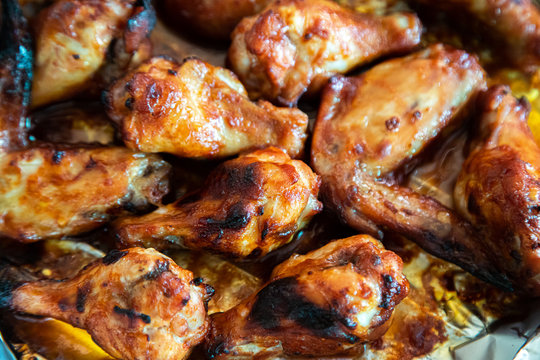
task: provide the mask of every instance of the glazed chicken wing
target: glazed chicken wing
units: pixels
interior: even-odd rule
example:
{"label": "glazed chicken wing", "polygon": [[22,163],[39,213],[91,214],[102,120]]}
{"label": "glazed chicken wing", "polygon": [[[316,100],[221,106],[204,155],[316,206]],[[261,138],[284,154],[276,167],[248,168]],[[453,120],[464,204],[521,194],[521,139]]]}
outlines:
{"label": "glazed chicken wing", "polygon": [[165,16],[169,17],[172,24],[173,19],[177,26],[180,22],[184,28],[213,39],[228,40],[233,29],[244,17],[254,15],[264,9],[272,0],[206,0],[202,1],[184,0],[164,0]]}
{"label": "glazed chicken wing", "polygon": [[424,5],[430,8],[444,11],[449,13],[451,17],[458,21],[462,21],[464,30],[468,32],[466,35],[470,36],[471,20],[475,20],[479,22],[487,35],[493,40],[494,46],[504,51],[511,62],[525,70],[532,72],[540,67],[540,11],[532,0],[449,0],[442,1],[421,0],[409,0],[410,2]]}
{"label": "glazed chicken wing", "polygon": [[105,223],[115,216],[126,212],[146,209],[152,204],[157,204],[168,190],[167,174],[170,166],[157,156],[138,153],[122,148],[72,148],[49,145],[21,151],[10,152],[0,157],[0,235],[26,242],[77,234],[91,230]]}
{"label": "glazed chicken wing", "polygon": [[226,162],[210,174],[200,193],[181,199],[174,203],[160,208],[152,213],[140,217],[119,219],[115,224],[119,245],[123,247],[140,246],[162,249],[173,247],[181,247],[193,249],[202,249],[234,257],[259,257],[291,241],[295,233],[306,225],[314,215],[323,208],[317,198],[320,182],[319,177],[303,162],[290,159],[282,150],[274,148],[257,151]]}
{"label": "glazed chicken wing", "polygon": [[64,281],[46,280],[28,283],[17,288],[12,292],[11,305],[14,310],[34,315],[53,317],[88,331],[95,342],[111,355],[120,359],[185,359],[189,354],[191,348],[203,340],[209,325],[205,307],[213,292],[212,288],[202,283],[202,278],[194,279],[192,273],[179,267],[169,258],[152,249],[133,248],[125,251],[114,250],[101,259],[97,260],[86,267],[76,277]]}
{"label": "glazed chicken wing", "polygon": [[302,151],[308,123],[307,116],[298,109],[278,108],[265,101],[254,103],[249,100],[243,86],[230,70],[214,66],[197,59],[188,59],[181,64],[162,58],[157,57],[150,60],[128,75],[115,83],[105,98],[109,116],[118,124],[124,141],[129,148],[149,152],[166,152],[185,157],[207,158],[231,156],[250,149],[272,145],[282,147],[292,156],[296,156]]}
{"label": "glazed chicken wing", "polygon": [[[37,18],[35,76],[32,92],[32,106],[39,106],[71,97],[99,82],[97,78],[109,79],[114,76],[114,69],[125,71],[132,60],[136,62],[138,57],[143,57],[151,51],[147,37],[155,21],[155,15],[148,0],[140,2],[136,0],[60,0],[43,10]],[[138,6],[139,2],[145,6]]]}
{"label": "glazed chicken wing", "polygon": [[408,295],[409,284],[402,272],[402,261],[397,255],[384,249],[378,241],[366,235],[359,235],[333,242],[304,256],[295,255],[275,268],[269,282],[260,290],[229,311],[212,315],[211,329],[205,344],[208,358],[252,358],[257,356],[273,358],[285,355],[306,356],[325,356],[339,354],[380,337],[386,332],[394,307]]}
{"label": "glazed chicken wing", "polygon": [[540,219],[539,215],[540,203],[540,150],[526,122],[531,107],[525,99],[517,100],[510,94],[510,90],[504,86],[494,86],[481,99],[481,116],[478,136],[458,178],[454,195],[457,209],[473,223],[484,230],[483,244],[501,269],[506,272],[516,285],[515,287],[536,296],[540,295]]}
{"label": "glazed chicken wing", "polygon": [[346,72],[362,64],[382,56],[412,49],[420,40],[421,24],[415,15],[396,13],[385,17],[356,13],[329,0],[277,0],[258,15],[244,19],[234,30],[228,56],[231,67],[245,85],[252,97],[263,97],[287,105],[295,104],[300,96],[306,91],[317,92],[332,75]]}
{"label": "glazed chicken wing", "polygon": [[485,87],[484,73],[476,58],[464,52],[439,45],[435,45],[404,58],[387,61],[354,78],[337,77],[332,79],[324,93],[315,128],[312,149],[312,161],[323,182],[323,194],[329,205],[333,207],[348,224],[381,239],[385,230],[409,237],[430,253],[457,264],[485,280],[508,287],[508,281],[493,266],[484,252],[476,245],[477,237],[469,223],[435,200],[398,185],[393,178],[393,173],[419,153],[446,128],[456,126],[477,93]]}

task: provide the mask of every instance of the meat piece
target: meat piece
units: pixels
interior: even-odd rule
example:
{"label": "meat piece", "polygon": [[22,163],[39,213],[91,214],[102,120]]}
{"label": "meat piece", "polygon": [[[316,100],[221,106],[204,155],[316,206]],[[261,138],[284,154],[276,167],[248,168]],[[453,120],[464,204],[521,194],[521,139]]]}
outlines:
{"label": "meat piece", "polygon": [[457,209],[473,223],[485,232],[479,247],[483,245],[499,268],[510,276],[517,289],[536,296],[540,295],[540,150],[527,124],[530,107],[526,99],[517,100],[512,96],[507,86],[493,86],[481,98],[479,129],[470,153],[458,178],[454,194]]}
{"label": "meat piece", "polygon": [[199,193],[183,198],[172,204],[162,207],[147,215],[140,217],[119,219],[115,224],[120,247],[141,246],[162,249],[173,247],[181,247],[193,249],[201,249],[234,257],[259,257],[291,241],[296,232],[303,228],[315,214],[321,211],[322,205],[317,199],[320,182],[319,177],[303,162],[290,159],[283,151],[275,148],[257,151],[226,162],[210,174],[206,182]]}
{"label": "meat piece", "polygon": [[202,283],[200,278],[194,279],[192,273],[179,267],[169,258],[152,249],[133,248],[125,251],[114,250],[101,259],[95,261],[87,266],[74,278],[62,281],[48,280],[27,283],[15,289],[12,294],[11,305],[14,310],[34,315],[52,317],[88,331],[95,342],[111,355],[120,359],[185,359],[189,354],[191,348],[203,340],[209,326],[206,305],[213,292],[212,288]]}
{"label": "meat piece", "polygon": [[26,150],[10,152],[0,157],[0,234],[25,242],[78,234],[98,227],[118,215],[131,211],[144,210],[152,204],[158,204],[163,196],[168,190],[167,174],[170,166],[157,156],[133,152],[124,148],[74,148],[49,145]]}
{"label": "meat piece", "polygon": [[408,295],[409,284],[402,272],[402,261],[396,254],[387,250],[376,240],[367,235],[360,235],[334,241],[319,249],[302,256],[296,254],[275,268],[268,283],[260,290],[229,311],[212,315],[212,326],[205,345],[208,358],[229,358],[265,356],[272,358],[283,356],[330,356],[357,349],[363,343],[377,339],[386,332],[393,309]]}
{"label": "meat piece", "polygon": [[271,145],[283,147],[291,156],[296,156],[302,151],[308,123],[308,117],[298,109],[278,108],[265,101],[254,103],[249,100],[244,88],[232,72],[222,68],[216,67],[197,59],[188,59],[181,64],[157,56],[114,84],[106,97],[108,114],[118,125],[125,143],[129,148],[149,152],[166,152],[185,157],[206,158],[231,156],[250,149]]}
{"label": "meat piece", "polygon": [[493,266],[488,257],[477,244],[479,236],[468,222],[435,200],[399,185],[394,176],[404,165],[417,155],[444,130],[457,126],[479,91],[485,88],[485,75],[476,58],[462,51],[439,45],[434,45],[424,50],[406,57],[385,62],[357,77],[349,78],[335,77],[325,90],[315,127],[312,148],[312,161],[317,172],[323,179],[323,195],[327,201],[349,225],[359,230],[381,238],[384,231],[406,236],[434,255],[454,263],[483,279],[509,289],[508,280]]}
{"label": "meat piece", "polygon": [[382,17],[354,12],[328,0],[277,0],[258,15],[244,19],[234,30],[228,56],[230,66],[247,88],[251,97],[263,97],[287,105],[294,105],[304,92],[317,92],[332,75],[345,73],[358,66],[381,56],[410,50],[419,43],[422,27],[415,14],[397,13]]}

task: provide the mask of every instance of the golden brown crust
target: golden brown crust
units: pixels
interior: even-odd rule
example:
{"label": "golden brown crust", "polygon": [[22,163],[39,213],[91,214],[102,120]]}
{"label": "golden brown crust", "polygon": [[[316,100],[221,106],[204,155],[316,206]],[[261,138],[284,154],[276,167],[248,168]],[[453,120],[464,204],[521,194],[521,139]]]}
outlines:
{"label": "golden brown crust", "polygon": [[212,289],[197,279],[193,279],[192,273],[179,267],[169,258],[152,249],[133,248],[125,251],[114,250],[101,259],[95,261],[87,266],[74,278],[60,282],[48,280],[28,283],[13,291],[11,303],[14,310],[35,315],[52,317],[64,321],[88,331],[96,343],[112,356],[123,359],[182,359],[188,356],[191,348],[202,341],[208,329],[208,318],[206,312],[206,304],[213,293]]}
{"label": "golden brown crust", "polygon": [[158,204],[168,189],[167,174],[170,166],[156,156],[136,153],[123,148],[74,148],[48,145],[27,150],[8,153],[0,157],[0,172],[2,176],[0,186],[0,234],[25,242],[68,235],[74,235],[94,229],[127,210],[133,211],[146,209],[150,204]]}
{"label": "golden brown crust", "polygon": [[416,16],[412,14],[395,14],[383,17],[356,13],[328,0],[280,0],[274,2],[258,15],[244,19],[236,28],[232,36],[233,41],[228,54],[228,60],[233,70],[245,85],[252,97],[263,97],[287,105],[295,104],[300,96],[306,91],[317,92],[332,75],[345,73],[355,67],[381,56],[411,50],[420,40],[421,26]]}
{"label": "golden brown crust", "polygon": [[234,257],[260,257],[292,240],[295,233],[306,225],[313,216],[321,210],[322,206],[317,200],[320,179],[304,162],[290,159],[282,150],[274,148],[257,151],[226,162],[210,174],[200,193],[193,195],[161,208],[150,214],[136,218],[124,218],[115,223],[120,247],[140,246],[164,249],[171,247],[181,247],[206,250]]}
{"label": "golden brown crust", "polygon": [[119,126],[124,142],[129,148],[149,152],[166,152],[185,157],[208,158],[231,156],[248,150],[272,145],[282,147],[293,157],[299,155],[303,148],[308,122],[307,116],[298,109],[278,108],[265,101],[254,103],[250,101],[242,85],[233,73],[228,70],[214,66],[197,59],[187,59],[181,64],[158,56],[148,61],[119,81],[110,89],[106,98],[108,114]]}
{"label": "golden brown crust", "polygon": [[285,355],[306,356],[326,356],[340,354],[365,342],[379,338],[386,332],[389,318],[395,306],[408,295],[409,284],[402,272],[402,260],[395,254],[386,250],[378,241],[365,234],[335,241],[304,256],[295,255],[275,268],[269,282],[259,291],[229,311],[212,315],[212,327],[205,344],[208,357],[213,358],[260,356],[276,357]]}

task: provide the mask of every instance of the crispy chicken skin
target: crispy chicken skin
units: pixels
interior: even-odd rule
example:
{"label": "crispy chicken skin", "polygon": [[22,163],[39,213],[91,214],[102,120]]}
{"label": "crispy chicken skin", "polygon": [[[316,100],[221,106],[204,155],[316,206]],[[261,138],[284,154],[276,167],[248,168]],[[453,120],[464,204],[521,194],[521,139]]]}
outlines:
{"label": "crispy chicken skin", "polygon": [[427,251],[446,260],[453,262],[483,279],[504,287],[509,288],[508,280],[493,266],[484,252],[477,245],[477,235],[469,223],[435,200],[399,185],[393,178],[394,173],[419,153],[446,128],[456,126],[480,90],[485,88],[484,72],[473,55],[441,45],[435,45],[406,57],[385,62],[359,76],[350,78],[334,77],[325,90],[315,127],[312,148],[312,163],[323,181],[322,191],[327,204],[335,209],[345,222],[359,230],[381,238],[384,231],[401,234],[416,242]]}
{"label": "crispy chicken skin", "polygon": [[531,0],[449,0],[442,1],[421,0],[410,0],[408,1],[451,13],[452,17],[464,22],[464,29],[469,32],[471,19],[479,21],[487,34],[493,41],[494,45],[506,52],[508,59],[516,65],[527,71],[534,71],[540,67],[540,11]]}
{"label": "crispy chicken skin", "polygon": [[502,270],[508,273],[515,283],[517,288],[536,296],[540,295],[540,220],[539,216],[540,188],[540,151],[527,124],[530,106],[525,99],[517,100],[511,95],[508,86],[494,86],[483,95],[480,107],[481,115],[478,134],[472,146],[472,151],[466,161],[458,178],[454,195],[457,209],[473,223],[485,231],[484,245]]}
{"label": "crispy chicken skin", "polygon": [[250,149],[272,145],[282,147],[292,156],[296,156],[302,151],[308,123],[308,117],[298,109],[278,108],[265,101],[251,102],[243,86],[232,72],[224,68],[216,67],[197,59],[186,59],[182,64],[160,57],[156,57],[143,64],[134,71],[115,83],[105,97],[109,116],[117,123],[125,143],[129,148],[149,152],[168,152],[182,157],[209,158],[231,156]]}
{"label": "crispy chicken skin", "polygon": [[26,110],[30,100],[30,94],[29,90],[31,85],[33,60],[31,39],[27,31],[27,25],[16,0],[2,0],[1,5],[2,14],[0,18],[0,143],[0,153],[26,146],[28,142],[26,130]]}
{"label": "crispy chicken skin", "polygon": [[202,282],[200,278],[194,279],[192,273],[179,267],[169,258],[152,249],[133,248],[125,251],[114,250],[104,257],[91,263],[72,279],[61,281],[47,280],[28,283],[17,288],[12,293],[11,306],[16,311],[58,319],[88,331],[95,342],[113,357],[126,360],[137,359],[185,359],[189,354],[191,348],[203,340],[209,326],[206,305],[213,293],[213,289]]}
{"label": "crispy chicken skin", "polygon": [[205,0],[201,1],[185,0],[164,0],[165,15],[176,20],[176,23],[181,22],[185,28],[191,31],[196,31],[198,35],[202,35],[208,38],[222,40],[228,40],[233,29],[244,17],[256,14],[264,9],[272,0]]}
{"label": "crispy chicken skin", "polygon": [[402,272],[402,261],[396,254],[387,250],[376,240],[367,235],[359,235],[334,241],[319,249],[302,256],[295,255],[276,267],[269,282],[260,290],[229,311],[213,315],[211,328],[205,343],[207,358],[248,358],[256,356],[276,357],[285,355],[304,356],[325,356],[343,353],[363,343],[377,339],[386,332],[393,308],[408,295],[409,284]]}
{"label": "crispy chicken skin", "polygon": [[[59,0],[41,12],[37,18],[36,37],[35,79],[33,84],[32,105],[39,106],[68,98],[92,86],[98,79],[98,72],[102,71],[105,78],[111,77],[111,68],[120,67],[123,72],[129,63],[132,55],[142,55],[136,54],[140,47],[141,53],[146,53],[150,50],[147,36],[155,21],[153,10],[143,8],[151,6],[149,1],[144,1],[144,6],[137,6],[138,0]],[[117,62],[109,67],[106,62]]]}
{"label": "crispy chicken skin", "polygon": [[385,17],[356,13],[331,1],[323,0],[277,0],[258,15],[244,19],[234,30],[228,56],[230,66],[246,87],[252,97],[263,97],[287,105],[293,105],[305,91],[316,92],[323,86],[332,75],[345,73],[361,64],[385,55],[409,50],[419,43],[422,26],[414,14],[396,13]]}
{"label": "crispy chicken skin", "polygon": [[168,189],[167,174],[170,166],[155,155],[136,153],[124,148],[74,148],[49,145],[26,150],[11,152],[0,156],[0,235],[26,242],[77,234],[91,230],[105,223],[115,216],[130,211],[143,210],[151,204],[158,204]]}
{"label": "crispy chicken skin", "polygon": [[314,215],[322,210],[322,205],[317,199],[320,182],[319,177],[303,162],[291,159],[281,150],[274,147],[254,152],[226,162],[210,174],[200,193],[189,196],[141,217],[119,219],[115,224],[119,247],[141,246],[162,249],[177,247],[206,250],[232,257],[260,257],[292,240],[295,233],[306,225]]}

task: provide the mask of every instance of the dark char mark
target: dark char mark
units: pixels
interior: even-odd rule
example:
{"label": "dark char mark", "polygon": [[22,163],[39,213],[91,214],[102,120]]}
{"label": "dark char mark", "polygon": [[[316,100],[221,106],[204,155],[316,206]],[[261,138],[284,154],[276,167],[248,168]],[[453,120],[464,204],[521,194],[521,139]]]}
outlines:
{"label": "dark char mark", "polygon": [[103,264],[108,265],[115,263],[128,253],[128,251],[123,251],[115,249],[113,249],[104,257],[102,259]]}
{"label": "dark char mark", "polygon": [[54,151],[52,158],[52,160],[53,164],[57,165],[60,164],[65,154],[65,152],[63,151]]}
{"label": "dark char mark", "polygon": [[137,312],[135,310],[131,309],[126,309],[115,306],[114,308],[114,312],[121,315],[127,316],[130,320],[140,319],[145,323],[149,325],[151,321],[151,317],[149,315]]}
{"label": "dark char mark", "polygon": [[252,322],[267,330],[280,330],[280,324],[282,319],[287,319],[295,321],[298,325],[310,331],[315,335],[322,338],[344,340],[352,344],[357,342],[359,338],[346,332],[343,328],[354,329],[357,324],[342,316],[335,310],[321,308],[310,302],[301,295],[296,292],[298,287],[297,280],[293,277],[287,277],[272,282],[262,289],[258,295],[248,319]]}
{"label": "dark char mark", "polygon": [[77,289],[76,308],[76,309],[79,313],[83,313],[85,309],[85,303],[90,292],[91,288],[89,283],[85,283],[85,284]]}
{"label": "dark char mark", "polygon": [[166,260],[157,260],[154,267],[150,272],[146,273],[143,277],[144,280],[152,281],[157,279],[165,272],[169,271],[170,263]]}

